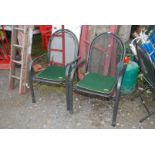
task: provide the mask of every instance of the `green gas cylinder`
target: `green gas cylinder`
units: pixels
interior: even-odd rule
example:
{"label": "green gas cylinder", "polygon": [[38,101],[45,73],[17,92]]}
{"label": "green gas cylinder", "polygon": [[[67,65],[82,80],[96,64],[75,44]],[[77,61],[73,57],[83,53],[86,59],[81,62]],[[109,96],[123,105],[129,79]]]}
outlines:
{"label": "green gas cylinder", "polygon": [[128,94],[132,93],[135,89],[137,81],[138,76],[139,68],[137,63],[133,61],[129,61],[129,64],[128,62],[127,66],[122,82],[121,88],[121,92],[124,94]]}

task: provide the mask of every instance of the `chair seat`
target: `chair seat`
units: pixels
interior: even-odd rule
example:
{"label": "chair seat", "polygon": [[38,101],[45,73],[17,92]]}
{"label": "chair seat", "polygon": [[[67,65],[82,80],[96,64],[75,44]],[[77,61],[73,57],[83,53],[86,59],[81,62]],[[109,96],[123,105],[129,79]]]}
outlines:
{"label": "chair seat", "polygon": [[55,66],[50,66],[48,67],[44,70],[36,75],[36,79],[37,78],[48,80],[59,81],[64,81],[65,79],[65,67]]}
{"label": "chair seat", "polygon": [[85,75],[84,79],[77,83],[77,88],[84,89],[95,92],[103,93],[107,94],[111,93],[111,92],[113,89],[115,85],[116,79],[116,77],[113,77],[105,76],[95,73],[87,73],[89,74]]}

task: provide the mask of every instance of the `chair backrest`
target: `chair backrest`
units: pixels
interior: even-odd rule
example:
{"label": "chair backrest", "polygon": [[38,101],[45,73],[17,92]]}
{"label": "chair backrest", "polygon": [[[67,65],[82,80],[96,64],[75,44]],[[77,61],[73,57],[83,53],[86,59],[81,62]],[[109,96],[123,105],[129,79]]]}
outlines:
{"label": "chair backrest", "polygon": [[118,73],[119,72],[121,67],[124,64],[123,59],[124,61],[125,51],[124,45],[119,37],[112,33],[108,32],[104,33],[103,33],[94,38],[90,46],[88,60],[88,65],[87,72],[91,72],[101,74],[106,76],[110,76],[115,77]]}
{"label": "chair backrest", "polygon": [[48,53],[49,63],[51,62],[59,65],[64,66],[68,63],[72,61],[77,57],[78,53],[78,40],[75,34],[71,31],[67,29],[62,29],[58,30],[54,33],[52,35],[50,39],[49,40],[48,49]]}
{"label": "chair backrest", "polygon": [[154,88],[155,88],[155,67],[150,57],[146,51],[138,45],[136,45],[136,48],[139,61],[139,65],[141,70],[143,74],[145,79],[149,84],[151,86]]}

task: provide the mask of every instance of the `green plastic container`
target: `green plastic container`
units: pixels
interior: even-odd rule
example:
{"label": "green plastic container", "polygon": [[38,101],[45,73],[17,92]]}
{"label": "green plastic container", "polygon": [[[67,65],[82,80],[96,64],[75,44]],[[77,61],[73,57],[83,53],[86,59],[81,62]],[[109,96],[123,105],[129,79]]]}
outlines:
{"label": "green plastic container", "polygon": [[127,66],[123,79],[121,87],[121,92],[124,94],[128,94],[132,93],[135,89],[137,81],[138,76],[139,68],[137,63],[133,61],[130,61],[128,65]]}

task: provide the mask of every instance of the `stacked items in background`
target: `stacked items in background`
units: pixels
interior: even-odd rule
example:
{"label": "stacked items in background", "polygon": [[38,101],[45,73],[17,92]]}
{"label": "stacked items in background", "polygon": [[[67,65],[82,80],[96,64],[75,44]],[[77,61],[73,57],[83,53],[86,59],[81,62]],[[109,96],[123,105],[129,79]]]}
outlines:
{"label": "stacked items in background", "polygon": [[7,34],[6,33],[3,25],[0,26],[1,27],[0,34],[0,69],[9,69],[10,67],[10,45],[9,41],[7,37]]}

